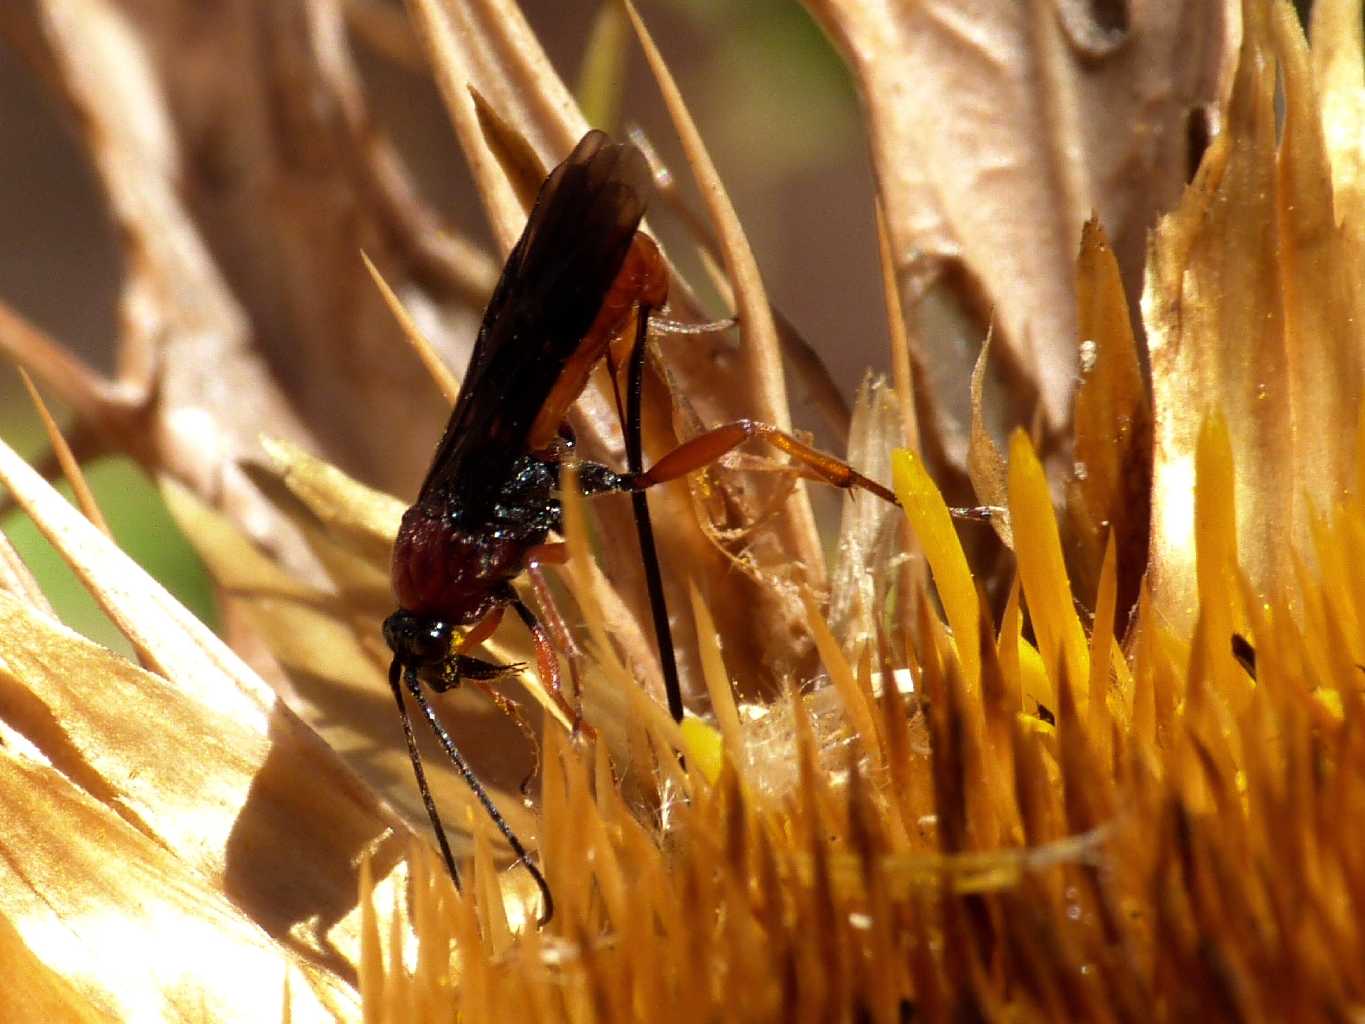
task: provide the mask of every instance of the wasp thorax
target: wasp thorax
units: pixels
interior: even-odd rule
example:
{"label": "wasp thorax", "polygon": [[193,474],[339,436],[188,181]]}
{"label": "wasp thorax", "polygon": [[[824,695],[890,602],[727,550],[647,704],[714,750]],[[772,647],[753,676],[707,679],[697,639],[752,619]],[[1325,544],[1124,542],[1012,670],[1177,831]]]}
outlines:
{"label": "wasp thorax", "polygon": [[446,519],[419,505],[405,513],[395,544],[392,565],[392,584],[402,607],[419,615],[467,626],[478,621],[496,604],[494,589],[521,572],[525,545],[502,537],[493,529],[466,531],[453,527]]}

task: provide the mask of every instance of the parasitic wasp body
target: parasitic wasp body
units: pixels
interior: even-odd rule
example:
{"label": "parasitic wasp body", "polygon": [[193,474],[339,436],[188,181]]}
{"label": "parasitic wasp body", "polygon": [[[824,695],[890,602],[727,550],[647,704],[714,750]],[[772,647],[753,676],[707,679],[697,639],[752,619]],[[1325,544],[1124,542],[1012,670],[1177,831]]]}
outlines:
{"label": "parasitic wasp body", "polygon": [[542,923],[554,912],[548,884],[467,764],[422,690],[445,692],[468,680],[484,683],[516,669],[467,654],[491,634],[509,606],[531,632],[542,682],[577,721],[560,694],[558,664],[548,633],[510,584],[522,572],[562,558],[562,546],[547,543],[562,521],[558,497],[560,461],[573,447],[565,416],[603,357],[618,365],[629,343],[625,425],[627,473],[580,461],[577,482],[584,495],[631,492],[671,713],[681,719],[682,701],[644,491],[709,464],[749,438],[760,437],[797,459],[810,471],[838,487],[860,487],[894,503],[891,491],[770,425],[743,419],[709,430],[674,449],[646,472],[642,467],[639,414],[644,347],[649,317],[667,301],[668,268],[651,238],[638,231],[651,187],[650,167],[635,146],[614,144],[600,131],[590,131],[547,177],[489,301],[458,397],[416,502],[403,516],[392,556],[392,584],[399,606],[382,627],[393,654],[389,675],[419,789],[451,877],[459,884],[458,871],[422,766],[404,693],[416,704],[445,752],[543,893]]}

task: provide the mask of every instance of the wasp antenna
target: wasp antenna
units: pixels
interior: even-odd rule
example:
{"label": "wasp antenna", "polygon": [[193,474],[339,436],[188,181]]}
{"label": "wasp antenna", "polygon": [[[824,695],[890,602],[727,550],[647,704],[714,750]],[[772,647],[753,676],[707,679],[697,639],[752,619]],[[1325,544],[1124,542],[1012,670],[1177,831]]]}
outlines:
{"label": "wasp antenna", "polygon": [[389,680],[397,705],[411,762],[418,787],[444,860],[456,890],[462,889],[459,873],[443,825],[428,784],[403,695],[401,681],[406,676],[409,689],[419,694],[419,701],[425,708],[425,702],[421,701],[419,685],[411,669],[406,669],[396,656],[390,664]]}
{"label": "wasp antenna", "polygon": [[[434,710],[426,699],[415,676],[410,674],[407,679],[407,687],[452,764],[460,774],[500,833],[508,843],[518,860],[532,876],[541,893],[543,908],[538,921],[542,927],[553,917],[554,903],[548,884],[541,872],[530,859],[528,852],[494,803],[483,785],[462,756]],[[423,787],[424,796],[438,834],[442,839],[442,848],[448,853],[442,828],[419,771],[419,786]],[[409,725],[407,731],[411,751],[415,750]],[[448,859],[448,865],[453,869],[453,860]]]}

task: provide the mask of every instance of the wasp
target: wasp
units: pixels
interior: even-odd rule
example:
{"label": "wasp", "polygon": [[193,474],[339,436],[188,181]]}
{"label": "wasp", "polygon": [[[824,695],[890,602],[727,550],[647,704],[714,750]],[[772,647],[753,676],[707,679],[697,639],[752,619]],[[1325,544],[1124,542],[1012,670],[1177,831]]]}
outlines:
{"label": "wasp", "polygon": [[549,634],[511,585],[523,571],[564,557],[548,538],[561,527],[559,464],[574,448],[565,416],[604,357],[617,366],[629,355],[625,428],[628,469],[623,474],[591,461],[578,462],[577,485],[585,495],[632,494],[670,710],[680,720],[683,708],[645,496],[646,489],[704,467],[751,437],[764,438],[837,487],[859,487],[895,503],[891,491],[764,422],[738,420],[705,432],[671,451],[645,472],[642,467],[639,418],[643,357],[649,318],[667,303],[668,269],[654,241],[639,230],[653,179],[640,150],[591,130],[545,180],[488,303],[454,408],[417,498],[402,518],[392,554],[392,584],[399,608],[385,620],[382,631],[393,654],[389,674],[416,780],[446,865],[458,888],[460,876],[424,773],[404,695],[413,700],[447,755],[543,893],[542,924],[554,913],[547,882],[454,743],[423,691],[447,692],[466,680],[486,683],[520,667],[491,663],[468,653],[493,633],[506,609],[511,608],[530,632],[543,682],[561,704],[557,658]]}

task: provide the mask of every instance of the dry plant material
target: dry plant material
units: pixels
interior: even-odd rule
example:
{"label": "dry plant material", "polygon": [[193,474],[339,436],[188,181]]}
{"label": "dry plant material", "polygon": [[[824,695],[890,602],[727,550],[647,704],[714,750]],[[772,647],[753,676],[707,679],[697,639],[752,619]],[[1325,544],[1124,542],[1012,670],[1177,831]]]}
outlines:
{"label": "dry plant material", "polygon": [[[1188,108],[1218,99],[1224,10],[1057,2],[986,14],[967,34],[953,5],[816,5],[854,60],[868,108],[898,286],[911,328],[897,377],[942,399],[924,447],[888,457],[922,572],[903,572],[878,509],[847,511],[829,593],[773,586],[771,568],[740,580],[704,534],[755,520],[722,473],[675,497],[685,524],[669,543],[698,555],[673,583],[697,646],[690,666],[716,714],[676,726],[646,694],[630,642],[637,608],[609,550],[600,566],[583,503],[567,499],[565,597],[571,600],[596,745],[545,727],[538,811],[522,806],[510,762],[494,767],[513,827],[536,843],[559,908],[551,927],[537,931],[526,912],[534,896],[475,814],[456,813],[471,884],[457,896],[429,851],[374,794],[406,771],[380,678],[378,620],[388,609],[386,548],[403,501],[354,482],[306,428],[308,402],[260,422],[290,440],[269,445],[273,466],[239,467],[232,443],[183,466],[174,386],[165,412],[146,404],[150,379],[183,371],[184,293],[147,284],[202,283],[237,368],[259,374],[257,315],[193,250],[149,247],[128,288],[166,331],[132,348],[122,383],[101,382],[7,315],[0,336],[102,433],[192,486],[162,485],[234,605],[273,649],[281,687],[328,724],[324,740],[3,446],[0,477],[139,648],[141,669],[77,638],[52,620],[18,561],[0,550],[0,1015],[78,1020],[197,1014],[230,1019],[505,1020],[1024,1020],[1353,1019],[1365,1006],[1365,865],[1356,828],[1365,813],[1361,686],[1365,611],[1359,312],[1362,62],[1359,2],[1318,0],[1310,52],[1286,3],[1249,3],[1225,116],[1192,184],[1152,237],[1139,330],[1129,307],[1143,228],[1183,181]],[[501,238],[513,237],[524,214],[506,172],[519,139],[548,164],[581,128],[514,8],[417,0],[411,5]],[[0,16],[110,140],[97,163],[112,197],[149,193],[113,207],[134,240],[158,220],[212,234],[169,189],[165,164],[140,162],[126,182],[113,174],[131,145],[70,60],[87,45],[171,38],[96,0],[46,0]],[[948,459],[1005,503],[1013,559],[978,566],[930,469],[955,429]],[[943,364],[924,330],[948,265],[999,327],[975,388],[967,378],[981,335]],[[877,471],[912,423],[905,400],[870,386],[853,422],[854,460]],[[356,299],[386,317],[396,301],[428,335],[431,297],[398,243],[375,263],[394,292]],[[697,383],[681,368],[677,406],[654,394],[654,444],[738,397],[686,394]],[[807,652],[814,684],[756,705],[734,695],[797,647]],[[721,191],[708,203],[744,308],[765,305]],[[260,15],[266,39],[340,24],[327,2]],[[262,550],[259,525],[223,497],[247,484],[294,540]],[[705,189],[719,189],[662,66],[654,61]],[[988,444],[999,387],[1031,430]],[[118,958],[144,929],[165,955],[135,972]],[[997,139],[1001,154],[936,148],[961,140]],[[506,123],[478,119],[469,82]],[[471,810],[454,787],[437,795],[448,812]],[[359,291],[360,261],[328,284]],[[488,752],[526,749],[511,726]],[[1273,103],[1278,76],[1285,106],[1278,142]],[[169,68],[173,47],[142,47]]]}
{"label": "dry plant material", "polygon": [[874,164],[909,333],[933,417],[920,427],[941,434],[953,465],[964,467],[969,411],[962,383],[969,374],[988,317],[998,333],[999,354],[985,391],[999,418],[992,427],[1028,421],[1037,401],[1049,436],[1065,438],[1075,374],[1076,310],[1071,290],[1072,262],[1081,226],[1094,210],[1111,233],[1129,295],[1139,291],[1147,230],[1180,194],[1190,162],[1189,119],[1218,101],[1234,4],[1042,3],[969,5],[947,0],[907,4],[865,3],[860,0],[814,0],[808,5],[848,60],[866,110]]}
{"label": "dry plant material", "polygon": [[[1360,252],[1352,240],[1359,214],[1348,202],[1340,212],[1333,208],[1331,161],[1326,150],[1305,41],[1290,8],[1251,4],[1224,131],[1211,146],[1184,203],[1160,224],[1151,242],[1145,308],[1155,404],[1151,584],[1156,605],[1175,623],[1189,628],[1197,615],[1190,532],[1193,523],[1192,450],[1205,417],[1217,410],[1229,421],[1238,472],[1236,542],[1242,569],[1255,589],[1267,592],[1293,572],[1293,550],[1308,558],[1311,517],[1339,501],[1352,481],[1354,454],[1342,441],[1355,435],[1361,391],[1360,294],[1353,282]],[[1278,146],[1274,104],[1277,72],[1283,84],[1285,118]],[[1353,147],[1336,158],[1349,161]]]}
{"label": "dry plant material", "polygon": [[[1061,572],[1057,527],[1040,466],[1025,437],[1011,444],[1011,517],[1044,554],[1019,569],[1044,645],[1036,651],[1013,627],[978,623],[981,647],[969,662],[963,639],[926,614],[920,619],[920,711],[889,690],[871,704],[840,685],[839,711],[820,712],[821,694],[794,699],[777,733],[743,721],[726,727],[725,756],[711,775],[692,775],[690,802],[670,805],[667,843],[653,838],[596,769],[593,755],[547,738],[546,836],[570,861],[550,860],[564,918],[499,954],[471,924],[472,903],[432,894],[438,913],[420,939],[459,949],[459,985],[445,989],[446,966],[406,971],[374,951],[385,988],[366,989],[367,1004],[385,1020],[426,993],[443,992],[464,1020],[632,1020],[643,1005],[661,1019],[798,1020],[987,1017],[1082,1020],[1303,1015],[1325,1020],[1357,1010],[1365,993],[1353,897],[1361,870],[1349,818],[1365,775],[1355,744],[1357,631],[1343,639],[1329,617],[1295,627],[1286,603],[1250,615],[1257,675],[1254,685],[1213,626],[1181,639],[1148,606],[1136,625],[1143,638],[1130,665],[1112,645],[1114,560],[1107,556],[1093,644],[1088,645]],[[1199,536],[1207,620],[1225,625],[1249,614],[1238,588],[1222,586],[1231,500],[1200,507]],[[1233,474],[1227,433],[1210,420],[1194,453],[1201,485]],[[1365,527],[1364,508],[1353,499],[1323,528],[1318,558],[1344,558],[1343,542]],[[1332,611],[1350,595],[1307,580],[1289,599]],[[926,553],[951,566],[956,540],[921,532]],[[966,570],[936,578],[939,586],[972,591]],[[902,496],[911,505],[913,472],[901,463]],[[759,757],[733,755],[761,734]],[[1303,682],[1307,663],[1323,670],[1311,687]],[[826,661],[835,679],[848,668]]]}
{"label": "dry plant material", "polygon": [[[1356,901],[1361,866],[1347,810],[1365,791],[1365,764],[1357,755],[1360,592],[1347,571],[1365,527],[1358,491],[1355,420],[1318,438],[1331,451],[1304,464],[1346,467],[1328,491],[1297,488],[1323,510],[1292,538],[1297,565],[1256,574],[1240,543],[1250,516],[1241,495],[1269,486],[1247,440],[1277,430],[1277,443],[1298,454],[1292,419],[1259,420],[1244,404],[1193,401],[1196,386],[1237,388],[1237,376],[1217,373],[1244,338],[1224,332],[1186,336],[1210,369],[1193,381],[1187,364],[1152,359],[1155,412],[1188,428],[1152,456],[1147,393],[1114,258],[1097,226],[1089,228],[1078,260],[1081,377],[1069,519],[1058,522],[1044,469],[1025,435],[1016,432],[1002,461],[1018,575],[999,626],[984,615],[967,557],[923,463],[908,453],[896,455],[896,487],[929,565],[945,622],[922,599],[912,632],[917,696],[910,706],[894,687],[865,688],[866,636],[842,653],[809,601],[808,619],[832,686],[754,717],[725,712],[720,765],[692,775],[690,802],[666,804],[664,841],[649,841],[588,755],[551,740],[544,810],[549,840],[579,850],[556,937],[527,936],[510,955],[465,957],[453,1009],[471,1018],[632,1020],[644,1006],[663,1019],[793,1020],[994,1017],[1082,1020],[1349,1016],[1365,1002]],[[1230,243],[1191,247],[1225,286],[1197,292],[1198,317],[1225,317],[1344,273],[1344,257],[1325,274],[1285,269],[1251,292]],[[1146,501],[1189,503],[1180,564],[1150,590],[1140,586]],[[1248,18],[1245,56],[1271,82],[1276,60],[1307,65],[1286,4]],[[1221,217],[1210,223],[1205,170],[1153,244],[1166,245],[1178,226],[1217,239]],[[1148,282],[1148,317],[1172,307],[1192,279],[1156,272]],[[1262,146],[1229,191],[1266,178],[1293,143],[1279,154]],[[1173,614],[1171,576],[1192,592],[1198,619]],[[1228,142],[1214,144],[1207,167],[1241,146],[1238,119],[1230,117]],[[390,970],[389,984],[420,991],[432,978]],[[1183,490],[1159,476],[1178,457],[1189,468]],[[1254,679],[1234,654],[1234,635],[1254,649]],[[710,650],[708,679],[723,675],[723,653]],[[1159,481],[1150,496],[1141,482],[1155,457]],[[1255,192],[1222,198],[1224,206],[1259,201]],[[450,908],[446,932],[458,932],[461,910]],[[1281,487],[1274,496],[1286,512],[1296,502]],[[1273,216],[1236,225],[1263,232]]]}
{"label": "dry plant material", "polygon": [[287,437],[394,491],[418,478],[425,454],[389,444],[374,422],[404,422],[437,431],[445,410],[417,361],[393,358],[400,332],[358,257],[362,247],[439,331],[435,343],[457,366],[492,278],[491,262],[454,235],[423,205],[387,143],[371,122],[346,43],[340,4],[294,2],[198,9],[168,2],[127,6],[104,0],[44,0],[8,6],[0,16],[0,33],[28,59],[75,130],[124,249],[117,378],[99,377],[6,310],[0,317],[0,346],[75,410],[100,446],[130,453],[154,470],[167,472],[229,515],[295,571],[316,570],[297,535],[243,474],[238,462],[257,455],[260,432]]}
{"label": "dry plant material", "polygon": [[[89,1006],[108,1017],[124,1019],[206,1006],[215,1018],[250,1020],[287,1004],[300,1020],[352,1014],[357,1005],[346,967],[360,940],[353,893],[360,850],[378,851],[387,878],[401,863],[390,845],[407,827],[232,653],[9,450],[0,445],[0,478],[143,654],[146,671],[68,631],[44,610],[0,594],[0,687],[3,691],[5,779],[0,789],[4,875],[0,888],[7,933],[75,986]],[[138,944],[136,967],[129,962],[128,928],[137,926],[160,938],[155,953]],[[201,974],[205,963],[237,965],[212,979]],[[186,991],[185,976],[200,976],[203,983]],[[286,1001],[285,973],[293,978]]]}

